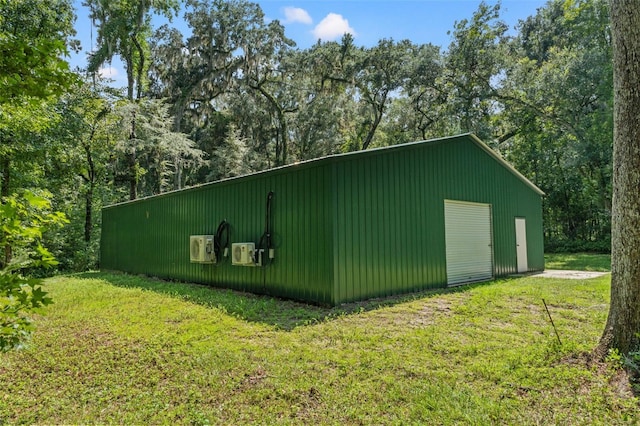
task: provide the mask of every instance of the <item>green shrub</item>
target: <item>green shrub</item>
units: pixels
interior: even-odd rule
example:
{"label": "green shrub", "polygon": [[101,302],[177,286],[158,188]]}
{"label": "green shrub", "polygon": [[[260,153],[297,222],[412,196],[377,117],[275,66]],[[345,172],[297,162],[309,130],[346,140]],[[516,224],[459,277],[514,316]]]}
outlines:
{"label": "green shrub", "polygon": [[607,239],[596,241],[557,239],[547,239],[544,244],[545,244],[545,253],[611,253],[611,240]]}
{"label": "green shrub", "polygon": [[43,231],[61,225],[67,221],[63,214],[51,211],[50,194],[37,195],[30,191],[24,191],[20,194],[4,198],[0,204],[0,244],[3,254],[0,264],[0,352],[22,347],[33,329],[28,315],[53,302],[41,288],[41,279],[29,277],[30,272],[45,269],[56,265],[57,263],[51,254],[41,243]]}
{"label": "green shrub", "polygon": [[640,393],[640,348],[638,350],[631,352],[624,357],[624,364],[630,374],[630,378],[633,389],[636,394]]}

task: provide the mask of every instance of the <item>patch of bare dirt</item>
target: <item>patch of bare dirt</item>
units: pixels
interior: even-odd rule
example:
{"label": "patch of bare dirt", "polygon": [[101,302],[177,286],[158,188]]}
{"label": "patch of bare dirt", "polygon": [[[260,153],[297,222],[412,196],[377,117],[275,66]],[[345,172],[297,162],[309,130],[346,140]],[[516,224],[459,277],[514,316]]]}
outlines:
{"label": "patch of bare dirt", "polygon": [[531,314],[536,317],[543,312],[543,307],[539,305],[534,304],[530,304],[526,307]]}
{"label": "patch of bare dirt", "polygon": [[[634,390],[632,384],[632,378],[628,371],[623,368],[618,368],[614,367],[609,363],[605,361],[595,353],[584,352],[577,354],[573,354],[564,358],[559,361],[561,364],[581,366],[587,369],[594,370],[600,375],[606,377],[612,392],[619,397],[623,399],[632,398],[638,396]],[[584,394],[588,392],[588,389],[583,389]]]}
{"label": "patch of bare dirt", "polygon": [[469,296],[465,294],[462,294],[454,298],[450,295],[445,298],[441,297],[430,298],[425,300],[423,305],[419,311],[407,318],[409,326],[418,328],[433,325],[439,318],[450,317],[453,313],[453,308],[466,300]]}
{"label": "patch of bare dirt", "polygon": [[263,382],[268,376],[267,372],[261,367],[260,367],[250,374],[246,372],[242,381],[239,385],[238,388],[242,390],[256,386]]}
{"label": "patch of bare dirt", "polygon": [[537,277],[550,278],[573,279],[589,279],[599,277],[607,274],[608,272],[582,271],[566,270],[546,270],[539,273],[533,274]]}

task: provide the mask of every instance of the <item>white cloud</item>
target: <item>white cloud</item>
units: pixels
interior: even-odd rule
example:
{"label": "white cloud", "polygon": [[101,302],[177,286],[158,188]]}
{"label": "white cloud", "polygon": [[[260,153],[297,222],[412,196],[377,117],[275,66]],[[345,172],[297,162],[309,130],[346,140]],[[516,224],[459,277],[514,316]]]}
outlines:
{"label": "white cloud", "polygon": [[355,36],[356,34],[353,28],[350,27],[348,20],[341,15],[333,13],[329,13],[312,31],[315,37],[324,40],[334,40],[342,37],[345,33],[349,33]]}
{"label": "white cloud", "polygon": [[118,70],[115,68],[110,66],[108,67],[104,67],[99,69],[98,71],[98,75],[103,78],[108,78],[112,79],[116,78],[119,74]]}
{"label": "white cloud", "polygon": [[307,11],[301,8],[291,7],[285,7],[284,9],[285,19],[282,23],[296,23],[309,24],[309,25],[313,23],[311,16],[309,15]]}

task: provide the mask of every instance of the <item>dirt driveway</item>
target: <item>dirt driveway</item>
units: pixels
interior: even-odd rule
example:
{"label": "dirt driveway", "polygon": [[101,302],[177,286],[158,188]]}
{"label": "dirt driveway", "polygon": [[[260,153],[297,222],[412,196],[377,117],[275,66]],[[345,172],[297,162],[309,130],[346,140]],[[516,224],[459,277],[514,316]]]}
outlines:
{"label": "dirt driveway", "polygon": [[533,274],[538,277],[553,278],[576,279],[586,279],[598,277],[610,273],[608,272],[579,271],[567,270],[545,270],[544,272]]}

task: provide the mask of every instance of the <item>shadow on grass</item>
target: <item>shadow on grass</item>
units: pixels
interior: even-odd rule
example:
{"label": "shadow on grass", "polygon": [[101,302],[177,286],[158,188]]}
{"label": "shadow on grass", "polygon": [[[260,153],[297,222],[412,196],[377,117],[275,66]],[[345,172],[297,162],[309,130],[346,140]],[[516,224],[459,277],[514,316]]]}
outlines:
{"label": "shadow on grass", "polygon": [[197,284],[162,280],[155,278],[131,275],[117,272],[87,272],[72,275],[81,279],[100,279],[120,288],[135,288],[151,291],[208,307],[220,309],[226,313],[247,321],[268,324],[283,330],[290,331],[297,327],[309,325],[356,313],[364,312],[428,297],[464,291],[484,283],[478,283],[450,288],[442,288],[339,305],[335,307],[324,307],[268,296]]}

